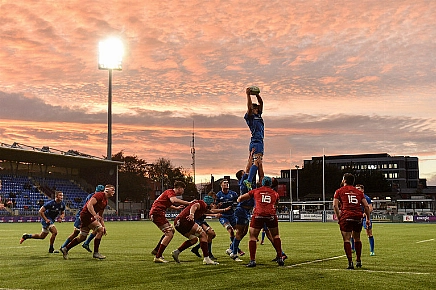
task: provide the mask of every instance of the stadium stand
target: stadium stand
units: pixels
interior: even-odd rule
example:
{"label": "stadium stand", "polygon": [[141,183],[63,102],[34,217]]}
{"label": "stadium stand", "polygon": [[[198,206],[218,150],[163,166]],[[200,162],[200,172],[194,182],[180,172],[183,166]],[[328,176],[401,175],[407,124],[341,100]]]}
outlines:
{"label": "stadium stand", "polygon": [[73,181],[64,179],[18,176],[7,174],[5,175],[0,175],[0,179],[2,180],[2,187],[0,191],[0,195],[2,196],[2,201],[5,205],[5,209],[0,211],[0,215],[38,215],[39,208],[46,202],[53,198],[55,190],[61,190],[64,194],[64,201],[67,206],[67,214],[74,214],[82,205],[88,193]]}

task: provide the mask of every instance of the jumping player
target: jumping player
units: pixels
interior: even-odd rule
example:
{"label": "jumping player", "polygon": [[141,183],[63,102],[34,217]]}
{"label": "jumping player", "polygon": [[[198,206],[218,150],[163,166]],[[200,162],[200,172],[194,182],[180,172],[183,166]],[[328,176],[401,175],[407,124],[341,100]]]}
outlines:
{"label": "jumping player", "polygon": [[[258,90],[255,92],[253,87],[248,87],[250,88],[246,88],[247,104],[247,111],[244,118],[251,132],[251,136],[249,148],[250,153],[254,148],[253,159],[253,165],[256,168],[250,168],[249,173],[247,180],[252,183],[254,182],[257,170],[259,178],[260,183],[263,178],[264,174],[263,167],[261,162],[257,162],[259,159],[262,160],[264,153],[264,122],[262,117],[263,109],[263,101]],[[252,102],[251,95],[255,95],[257,99],[258,104]],[[250,184],[246,184],[249,190],[251,190]]]}

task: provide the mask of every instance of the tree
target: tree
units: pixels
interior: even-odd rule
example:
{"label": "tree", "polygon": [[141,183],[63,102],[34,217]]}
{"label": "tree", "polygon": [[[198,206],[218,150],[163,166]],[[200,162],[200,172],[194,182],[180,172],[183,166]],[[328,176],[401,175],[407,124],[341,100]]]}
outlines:
{"label": "tree", "polygon": [[160,158],[155,162],[151,164],[147,164],[147,169],[149,178],[156,182],[160,182],[163,190],[173,187],[175,181],[183,181],[186,185],[184,195],[184,199],[191,200],[197,198],[198,194],[198,190],[193,182],[193,178],[181,167],[175,167],[172,165],[170,160],[164,158]]}
{"label": "tree", "polygon": [[124,164],[120,166],[119,171],[119,201],[125,201],[127,200],[135,202],[142,202],[147,199],[147,198],[153,190],[151,186],[150,180],[146,177],[147,171],[147,164],[145,160],[141,159],[136,156],[124,156],[123,150],[112,156],[112,160],[124,162]]}

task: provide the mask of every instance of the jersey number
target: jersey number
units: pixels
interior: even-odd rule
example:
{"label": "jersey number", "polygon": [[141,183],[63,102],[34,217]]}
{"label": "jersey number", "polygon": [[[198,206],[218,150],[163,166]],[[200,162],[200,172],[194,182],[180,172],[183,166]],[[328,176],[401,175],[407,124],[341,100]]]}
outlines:
{"label": "jersey number", "polygon": [[352,195],[348,195],[348,203],[354,204],[358,204],[359,203],[357,197]]}
{"label": "jersey number", "polygon": [[271,203],[271,196],[266,195],[262,195],[262,199],[261,201],[265,203]]}

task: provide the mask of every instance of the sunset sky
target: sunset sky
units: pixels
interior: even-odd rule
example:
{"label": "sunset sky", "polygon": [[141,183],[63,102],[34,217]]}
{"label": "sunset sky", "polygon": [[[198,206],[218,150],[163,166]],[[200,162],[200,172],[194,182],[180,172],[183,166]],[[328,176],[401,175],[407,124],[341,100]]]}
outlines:
{"label": "sunset sky", "polygon": [[198,0],[160,1],[154,0],[143,1],[1,0],[0,8],[0,142],[10,144],[16,142],[37,147],[47,146],[65,151],[71,149],[101,157],[106,155],[107,131],[108,71],[98,70],[98,42],[112,36],[120,37],[126,47],[122,71],[113,72],[113,154],[123,150],[126,155],[135,155],[151,163],[162,157],[192,172],[190,148],[194,122],[196,159],[196,183],[208,182],[212,173],[217,178],[233,174],[246,165],[250,132],[243,118],[246,111],[245,87],[252,85],[260,87],[264,103],[264,117],[266,127],[264,168],[267,175],[278,176],[281,170],[298,165],[314,156],[346,154],[385,153],[392,155],[418,156],[420,163],[420,178],[427,178],[429,185],[436,185],[435,111],[436,105],[436,1],[385,0],[363,1],[288,0],[284,1],[247,0],[211,1]]}

